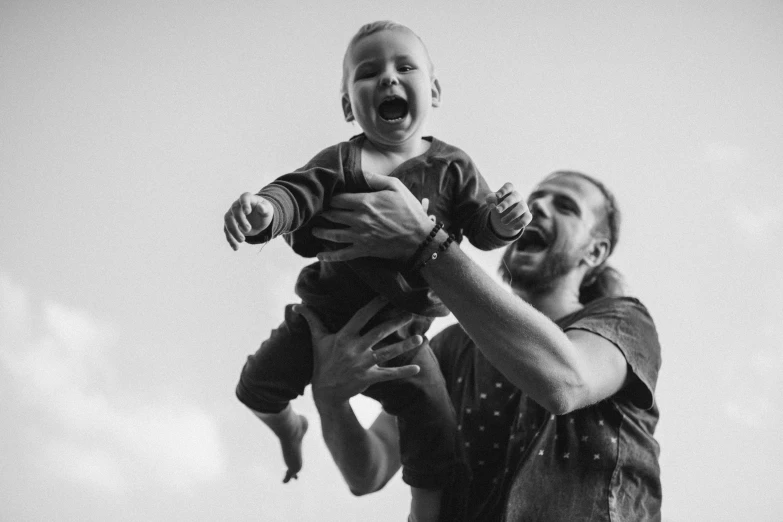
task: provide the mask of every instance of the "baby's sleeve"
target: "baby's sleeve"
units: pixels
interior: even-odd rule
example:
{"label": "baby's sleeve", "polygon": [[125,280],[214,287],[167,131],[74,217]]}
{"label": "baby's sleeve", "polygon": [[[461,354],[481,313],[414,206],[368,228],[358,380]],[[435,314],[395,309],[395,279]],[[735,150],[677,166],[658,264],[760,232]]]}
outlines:
{"label": "baby's sleeve", "polygon": [[521,236],[521,231],[513,237],[504,237],[495,232],[490,221],[490,209],[486,202],[486,196],[492,192],[473,161],[464,152],[460,151],[449,165],[451,179],[455,181],[454,193],[453,222],[462,229],[463,233],[476,248],[483,250],[491,250],[505,246],[513,242]]}
{"label": "baby's sleeve", "polygon": [[264,243],[282,234],[291,233],[305,225],[316,215],[329,205],[332,196],[344,191],[345,185],[342,154],[340,145],[335,145],[320,152],[304,166],[290,173],[281,176],[261,189],[258,193],[272,204],[275,213],[273,221],[267,229],[257,235],[247,239],[248,243]]}

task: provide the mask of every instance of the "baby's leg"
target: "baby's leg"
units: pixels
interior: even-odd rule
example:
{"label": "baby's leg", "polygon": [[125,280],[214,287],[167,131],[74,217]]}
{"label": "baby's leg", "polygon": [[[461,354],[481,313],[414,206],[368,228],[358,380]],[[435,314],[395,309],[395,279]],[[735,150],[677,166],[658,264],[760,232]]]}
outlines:
{"label": "baby's leg", "polygon": [[365,393],[381,402],[385,411],[397,417],[400,434],[400,450],[403,469],[403,480],[412,488],[411,520],[418,522],[437,520],[442,490],[448,485],[457,466],[457,437],[455,413],[438,364],[427,343],[420,348],[390,361],[390,367],[417,363],[421,368],[419,374],[408,379],[385,382],[371,386]]}
{"label": "baby's leg", "polygon": [[284,459],[287,469],[283,482],[288,483],[292,478],[297,479],[303,463],[302,454],[302,440],[308,428],[308,420],[302,415],[297,414],[290,404],[280,413],[263,413],[253,410],[254,414],[272,430],[279,439]]}
{"label": "baby's leg", "polygon": [[293,399],[302,394],[312,375],[313,365],[310,333],[306,321],[298,314],[292,313],[290,304],[285,310],[285,320],[247,361],[243,369],[236,390],[237,398],[273,431],[280,441],[282,452],[287,469],[284,482],[288,482],[291,478],[296,478],[302,466],[302,440],[308,428],[307,418],[294,412],[289,402]]}
{"label": "baby's leg", "polygon": [[419,488],[411,487],[412,495],[410,513],[408,522],[437,522],[439,518],[442,489],[430,490]]}

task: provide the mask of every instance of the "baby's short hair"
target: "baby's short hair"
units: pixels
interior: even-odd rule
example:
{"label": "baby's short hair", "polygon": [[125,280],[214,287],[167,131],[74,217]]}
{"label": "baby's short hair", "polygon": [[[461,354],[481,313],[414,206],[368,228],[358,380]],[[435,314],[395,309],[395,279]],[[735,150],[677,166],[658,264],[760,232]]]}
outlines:
{"label": "baby's short hair", "polygon": [[393,30],[406,31],[414,35],[421,43],[429,64],[429,72],[432,77],[434,74],[434,66],[430,57],[426,46],[423,41],[416,33],[406,26],[389,20],[382,20],[363,25],[351,39],[346,49],[343,61],[343,71],[341,85],[341,94],[347,94],[347,89],[348,77],[347,65],[349,54],[352,48],[362,39],[373,34],[386,30]]}

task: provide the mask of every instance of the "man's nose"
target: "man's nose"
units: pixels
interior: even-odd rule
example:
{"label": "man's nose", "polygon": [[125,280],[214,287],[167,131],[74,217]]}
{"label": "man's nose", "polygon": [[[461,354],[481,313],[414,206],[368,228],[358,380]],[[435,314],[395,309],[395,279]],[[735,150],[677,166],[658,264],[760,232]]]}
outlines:
{"label": "man's nose", "polygon": [[528,206],[530,211],[533,218],[544,216],[545,217],[549,216],[549,212],[547,208],[543,197],[539,197],[529,202]]}

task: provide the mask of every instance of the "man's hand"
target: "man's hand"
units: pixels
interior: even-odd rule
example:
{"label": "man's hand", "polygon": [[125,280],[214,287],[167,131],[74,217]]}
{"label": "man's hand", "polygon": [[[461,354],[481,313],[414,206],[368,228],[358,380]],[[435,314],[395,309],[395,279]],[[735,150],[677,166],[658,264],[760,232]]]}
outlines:
{"label": "man's hand", "polygon": [[420,203],[406,187],[396,178],[365,174],[367,180],[374,192],[367,193],[341,194],[332,198],[330,209],[321,214],[330,221],[347,226],[343,229],[313,229],[313,235],[321,239],[351,245],[339,250],[322,252],[318,256],[321,261],[342,261],[363,257],[375,257],[400,260],[408,259],[431,230],[433,225]]}
{"label": "man's hand", "polygon": [[412,320],[412,315],[406,313],[377,326],[363,335],[359,333],[369,320],[389,302],[385,298],[377,297],[358,311],[340,331],[334,334],[328,332],[313,311],[303,305],[296,305],[293,310],[302,315],[307,321],[310,327],[314,357],[314,366],[311,384],[315,404],[337,404],[346,403],[351,397],[363,392],[371,385],[380,382],[413,376],[421,369],[415,365],[387,368],[378,365],[420,345],[423,341],[422,336],[416,335],[398,343],[373,350],[377,343]]}
{"label": "man's hand", "polygon": [[532,219],[532,216],[524,199],[519,192],[516,191],[511,183],[505,183],[497,192],[487,195],[486,202],[491,206],[490,219],[491,224],[495,232],[502,237],[511,237],[515,236],[529,224]]}
{"label": "man's hand", "polygon": [[224,232],[227,240],[232,249],[236,251],[240,243],[244,242],[246,237],[255,235],[266,229],[271,223],[274,216],[274,210],[270,202],[258,195],[246,192],[241,195],[231,206],[224,216]]}

